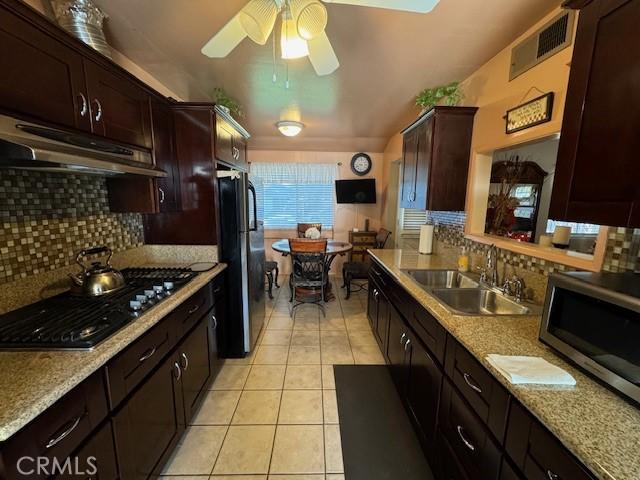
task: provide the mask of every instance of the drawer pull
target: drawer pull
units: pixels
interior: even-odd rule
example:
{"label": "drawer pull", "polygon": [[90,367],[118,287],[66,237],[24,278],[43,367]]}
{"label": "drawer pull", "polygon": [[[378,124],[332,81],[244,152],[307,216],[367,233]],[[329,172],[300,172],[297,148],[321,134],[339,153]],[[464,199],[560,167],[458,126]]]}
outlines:
{"label": "drawer pull", "polygon": [[95,121],[98,122],[101,120],[103,115],[102,106],[100,102],[96,97],[93,101],[96,107],[96,110],[94,118]]}
{"label": "drawer pull", "polygon": [[476,447],[465,438],[464,433],[462,426],[458,425],[457,428],[457,432],[460,438],[463,443],[469,450],[473,452],[475,451]]}
{"label": "drawer pull", "polygon": [[406,332],[402,334],[400,338],[400,344],[402,345],[404,342],[404,340],[406,336]]}
{"label": "drawer pull", "polygon": [[198,305],[195,306],[188,311],[188,315],[190,315],[196,312],[200,307],[199,303]]}
{"label": "drawer pull", "polygon": [[386,286],[386,283],[383,278],[381,273],[374,269],[372,269],[372,271],[378,278],[383,285],[384,286]]}
{"label": "drawer pull", "polygon": [[411,339],[407,339],[406,344],[405,342],[404,348],[405,352],[406,352],[408,348],[411,343]]}
{"label": "drawer pull", "polygon": [[464,373],[463,376],[465,382],[470,388],[478,393],[482,394],[482,389],[479,387],[475,381],[472,376],[467,373]]}
{"label": "drawer pull", "polygon": [[84,94],[79,92],[78,97],[80,98],[81,102],[80,112],[79,113],[81,117],[84,117],[88,112],[88,107],[87,100]]}
{"label": "drawer pull", "polygon": [[184,362],[181,362],[182,369],[186,372],[189,366],[189,360],[187,355],[183,352],[182,354],[181,352],[181,357]]}
{"label": "drawer pull", "polygon": [[55,436],[48,441],[45,447],[47,449],[52,448],[72,433],[79,424],[85,413],[83,413],[70,422],[70,426],[61,433]]}
{"label": "drawer pull", "polygon": [[217,325],[218,325],[217,319],[215,315],[211,315],[213,316],[211,318],[213,322],[212,329],[215,330],[217,329]]}
{"label": "drawer pull", "polygon": [[175,379],[179,381],[182,375],[182,371],[178,362],[174,362],[173,366],[175,373]]}
{"label": "drawer pull", "polygon": [[144,362],[153,356],[156,352],[156,347],[154,347],[152,348],[147,350],[139,359],[139,363],[143,363]]}
{"label": "drawer pull", "polygon": [[547,470],[547,476],[549,480],[561,480],[561,477],[550,470]]}

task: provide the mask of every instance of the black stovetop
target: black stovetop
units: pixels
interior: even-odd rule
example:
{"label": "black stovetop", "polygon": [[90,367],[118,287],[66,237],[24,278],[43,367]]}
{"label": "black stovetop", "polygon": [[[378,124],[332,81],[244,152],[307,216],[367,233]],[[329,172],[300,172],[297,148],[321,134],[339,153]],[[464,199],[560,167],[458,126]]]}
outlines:
{"label": "black stovetop", "polygon": [[75,296],[68,292],[38,302],[0,316],[0,349],[33,350],[64,350],[68,349],[89,350],[127,324],[138,318],[151,308],[170,296],[191,280],[197,274],[186,268],[130,268],[122,271],[126,281],[126,286],[110,294],[95,298]]}

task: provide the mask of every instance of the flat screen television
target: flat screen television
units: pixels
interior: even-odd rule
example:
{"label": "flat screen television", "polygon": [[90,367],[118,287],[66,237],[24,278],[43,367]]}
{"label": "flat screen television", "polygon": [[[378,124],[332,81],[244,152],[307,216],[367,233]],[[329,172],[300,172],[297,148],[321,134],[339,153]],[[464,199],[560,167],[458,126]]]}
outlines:
{"label": "flat screen television", "polygon": [[336,200],[338,204],[376,204],[376,194],[375,179],[355,179],[353,180],[336,180]]}

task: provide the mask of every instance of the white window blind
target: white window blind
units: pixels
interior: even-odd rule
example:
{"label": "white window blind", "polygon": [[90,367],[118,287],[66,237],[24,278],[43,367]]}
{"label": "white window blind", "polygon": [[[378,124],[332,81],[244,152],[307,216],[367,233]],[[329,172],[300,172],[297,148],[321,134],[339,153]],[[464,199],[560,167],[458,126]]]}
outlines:
{"label": "white window blind", "polygon": [[415,231],[419,230],[421,226],[427,222],[427,210],[411,209],[402,209],[401,225],[402,231]]}
{"label": "white window blind", "polygon": [[295,228],[298,223],[322,223],[324,229],[332,227],[334,223],[335,189],[335,182],[337,170],[337,164],[273,163],[253,163],[251,167],[250,178],[256,189],[258,204],[258,218],[264,221],[265,228]]}
{"label": "white window blind", "polygon": [[571,228],[572,234],[581,235],[596,235],[599,233],[600,225],[578,223],[572,222],[566,222],[560,221],[548,220],[547,223],[546,233],[553,233],[557,226],[567,226]]}

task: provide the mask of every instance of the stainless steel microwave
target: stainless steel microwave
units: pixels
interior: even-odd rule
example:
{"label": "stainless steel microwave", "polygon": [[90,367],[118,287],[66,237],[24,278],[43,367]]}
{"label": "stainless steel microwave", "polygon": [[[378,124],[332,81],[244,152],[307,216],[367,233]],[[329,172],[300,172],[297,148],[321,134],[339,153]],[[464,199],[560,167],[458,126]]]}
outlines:
{"label": "stainless steel microwave", "polygon": [[573,272],[550,275],[539,336],[540,340],[551,347],[622,395],[640,403],[640,274],[628,273],[597,273]]}

